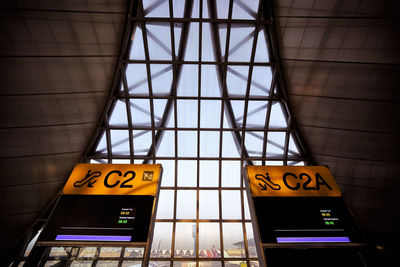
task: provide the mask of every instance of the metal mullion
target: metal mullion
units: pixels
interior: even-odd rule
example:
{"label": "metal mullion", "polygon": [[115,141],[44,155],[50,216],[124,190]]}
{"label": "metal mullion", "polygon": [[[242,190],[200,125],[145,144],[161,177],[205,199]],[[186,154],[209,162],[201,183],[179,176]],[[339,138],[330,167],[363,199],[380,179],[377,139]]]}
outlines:
{"label": "metal mullion", "polygon": [[[199,226],[200,228],[199,221],[199,212],[200,190],[199,191],[200,184],[199,170],[200,162],[200,122],[201,116],[200,118],[201,108],[201,77],[202,45],[202,24],[200,21],[199,26],[199,41],[198,58],[199,62],[198,67],[198,111],[197,109],[198,114],[197,119],[198,119],[197,124],[198,129],[197,130],[198,137],[197,144],[197,157],[198,155],[197,164],[197,184],[196,193],[197,197],[196,202],[196,242],[195,251],[196,259],[199,258]],[[202,19],[202,0],[200,0],[199,7],[199,18]],[[198,267],[199,265],[198,261],[196,261],[196,266]]]}
{"label": "metal mullion", "polygon": [[[108,129],[117,130],[134,130],[149,131],[152,129],[149,127],[145,126],[141,127],[137,126],[130,128],[126,126],[109,126]],[[205,128],[201,128],[202,131],[211,131],[216,132],[214,131],[232,132],[236,132],[243,131],[240,129],[229,129]],[[199,128],[187,127],[189,128],[183,128],[177,127],[176,129],[179,131],[195,131]],[[288,130],[287,126],[286,128],[279,128],[269,129],[269,131],[274,132],[279,132],[288,131]],[[261,132],[265,130],[264,128],[255,128],[251,127],[246,129],[248,130],[246,131],[256,131]],[[172,127],[155,127],[156,130],[173,130],[176,128]],[[102,129],[106,129],[104,126]]]}
{"label": "metal mullion", "polygon": [[237,23],[240,24],[268,24],[272,23],[268,20],[262,19],[253,20],[253,19],[236,19],[210,18],[191,18],[193,17],[187,18],[186,17],[180,18],[176,18],[156,17],[133,17],[129,20],[136,22],[144,22],[148,21],[157,22],[163,23],[161,22],[168,22],[172,21],[173,23],[192,22],[197,22],[214,23],[225,24],[231,22]]}
{"label": "metal mullion", "polygon": [[[130,98],[125,98],[126,109],[128,122],[129,136],[129,143],[131,159],[131,164],[135,163],[134,162],[134,144],[133,135],[132,128],[133,130],[131,108],[130,102]],[[127,96],[129,95],[127,82],[126,75],[126,68],[123,64],[121,67],[121,74],[123,85],[125,95]]]}
{"label": "metal mullion", "polygon": [[289,113],[288,117],[287,115],[288,123],[287,121],[288,127],[288,131],[286,131],[284,147],[284,151],[283,156],[286,160],[283,161],[283,165],[286,166],[287,166],[288,158],[288,150],[290,137],[291,133],[292,123],[292,118]]}
{"label": "metal mullion", "polygon": [[[228,53],[229,49],[230,35],[231,24],[229,21],[227,27],[227,32],[225,52],[225,65],[220,66],[219,64],[217,69],[219,80],[220,85],[221,95],[228,97],[229,96],[227,87],[226,86],[226,78]],[[213,47],[216,57],[216,62],[223,62],[222,57],[220,46],[220,40],[218,30],[216,24],[211,24],[212,28],[211,32],[212,36]],[[227,116],[228,122],[233,129],[238,129],[236,122],[235,122],[233,109],[229,97],[225,102],[226,107],[225,112]],[[210,17],[217,17],[216,6],[214,1],[209,0],[208,5]],[[240,133],[234,133],[233,138],[239,152],[241,149],[241,138]],[[230,1],[230,8],[228,18],[231,18],[232,14],[232,1]],[[245,151],[246,157],[247,155],[247,151]]]}
{"label": "metal mullion", "polygon": [[[271,100],[269,100],[269,104],[268,104],[266,116],[265,120],[264,131],[264,135],[263,148],[262,155],[263,161],[262,159],[262,164],[265,165],[265,161],[264,159],[266,158],[267,148],[268,142],[267,144],[268,136],[268,132],[271,131],[269,126],[271,114],[272,105],[273,101]],[[269,98],[272,98],[273,94],[274,96],[274,91],[276,82],[276,78],[277,72],[275,68],[273,71],[273,75],[270,87]]]}
{"label": "metal mullion", "polygon": [[[122,63],[141,64],[151,63],[158,64],[171,64],[175,63],[180,65],[184,64],[191,65],[198,65],[198,61],[188,60],[179,59],[174,61],[168,60],[160,60],[152,59],[148,60],[130,59],[128,59],[123,61]],[[248,62],[244,62],[232,61],[228,62],[208,61],[203,61],[202,64],[204,65],[231,66],[229,65],[236,66],[248,66],[249,64]],[[276,64],[272,62],[254,62],[253,65],[256,66],[273,66]],[[289,59],[292,60],[294,59]]]}
{"label": "metal mullion", "polygon": [[[162,99],[166,100],[171,99],[175,99],[173,98],[184,100],[245,100],[246,98],[242,96],[232,96],[228,97],[224,96],[219,97],[207,96],[202,97],[196,96],[170,96],[172,95],[166,96],[159,96],[155,95],[154,94],[153,99]],[[280,99],[281,98],[271,96],[271,98],[258,96],[252,97],[249,96],[248,100],[259,101],[263,101],[268,100],[279,101]],[[120,98],[127,99],[133,98],[138,99],[148,99],[149,97],[145,95],[136,95],[134,96],[130,95],[126,96],[122,95],[119,95],[112,99],[116,99]]]}
{"label": "metal mullion", "polygon": [[[268,42],[271,47],[270,59],[272,57],[275,61],[275,67],[278,71],[277,76],[277,81],[278,91],[286,102],[288,114],[293,114],[292,110],[288,102],[288,94],[284,76],[282,72],[282,68],[281,65],[279,52],[277,42],[277,36],[274,23],[273,22],[273,18],[274,16],[272,8],[272,3],[268,2],[269,6],[264,8],[265,11],[269,11],[269,14],[264,14],[264,18],[265,20],[267,15],[271,19],[271,23],[269,25],[269,29],[267,37]],[[302,151],[300,152],[307,158],[307,164],[314,164],[314,160],[312,156],[309,152],[309,150],[306,146],[306,142],[301,134],[296,122],[292,117],[292,127],[297,129],[296,133],[297,141],[301,146]]]}
{"label": "metal mullion", "polygon": [[[236,161],[240,160],[239,158],[231,157],[201,157],[198,159],[203,160],[214,160],[219,161],[217,160],[232,161]],[[199,158],[195,157],[179,157],[167,156],[165,157],[157,157],[158,160],[196,160]],[[87,158],[90,159],[106,159],[108,155],[104,154],[100,154],[102,155],[93,155]],[[113,159],[130,159],[130,155],[113,155]],[[250,160],[260,161],[262,160],[261,156],[256,157],[254,156],[252,157],[244,158],[245,161]],[[268,160],[273,161],[282,161],[285,159],[282,157],[267,157]],[[305,161],[308,159],[304,157],[299,157],[297,158],[290,158],[290,160],[299,161]],[[152,159],[152,157],[151,157],[136,155],[135,158],[138,159]]]}
{"label": "metal mullion", "polygon": [[[178,61],[182,61],[186,48],[189,28],[190,24],[184,24],[182,28],[179,48],[178,53]],[[182,65],[177,65],[175,60],[173,61],[165,61],[171,64],[172,62],[173,68],[173,78],[170,91],[170,95],[176,97],[176,87],[181,73]],[[166,124],[170,116],[172,104],[175,104],[175,110],[176,108],[176,98],[172,98],[168,100],[164,112],[160,125],[162,126]],[[184,13],[185,18],[190,15],[192,10],[193,4],[193,0],[186,0],[185,4]],[[161,140],[164,133],[163,131],[157,131],[155,138],[155,144],[154,149],[156,150]],[[149,157],[153,152],[155,155],[155,151],[149,150],[148,155]],[[172,42],[171,46],[174,48],[174,40],[171,40]],[[173,52],[172,58],[175,59],[175,53]],[[143,162],[147,164],[147,161]]]}
{"label": "metal mullion", "polygon": [[[149,61],[146,65],[147,79],[149,91],[150,105],[150,114],[152,130],[152,144],[150,150],[152,152],[153,160],[153,164],[155,161],[156,153],[155,134],[154,125],[155,127],[154,118],[154,109],[153,100],[152,95],[153,97],[152,80],[150,66],[150,65]],[[144,48],[145,56],[146,60],[150,60],[148,43],[146,26],[144,22],[141,23],[142,27],[142,33]],[[142,2],[140,0],[139,2],[139,8],[143,15],[144,14]]]}
{"label": "metal mullion", "polygon": [[[107,98],[105,107],[98,122],[96,126],[95,133],[96,138],[93,138],[89,143],[81,158],[80,162],[86,161],[89,154],[94,152],[95,148],[99,143],[101,139],[101,125],[106,119],[108,122],[108,111],[111,106],[113,96],[118,87],[119,82],[120,78],[118,74],[118,67],[114,73],[112,86]],[[121,66],[126,53],[127,53],[129,40],[133,30],[133,24],[130,20],[136,15],[137,11],[137,6],[135,5],[133,0],[129,0],[128,14],[127,12],[128,17],[125,21],[123,38],[121,47],[120,48],[120,52],[118,58],[118,66]]]}

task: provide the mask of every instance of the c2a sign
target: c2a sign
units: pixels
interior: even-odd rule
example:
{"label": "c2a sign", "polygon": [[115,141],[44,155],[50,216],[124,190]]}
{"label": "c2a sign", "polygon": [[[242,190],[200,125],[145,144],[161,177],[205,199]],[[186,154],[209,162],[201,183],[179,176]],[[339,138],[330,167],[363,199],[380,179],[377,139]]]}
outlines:
{"label": "c2a sign", "polygon": [[303,196],[308,197],[314,197],[328,196],[337,197],[341,196],[341,192],[334,178],[330,172],[329,169],[323,166],[246,166],[246,171],[253,197],[263,196],[280,197],[299,197]]}
{"label": "c2a sign", "polygon": [[107,195],[156,195],[158,184],[162,170],[161,164],[79,164],[76,165],[63,189],[63,194]]}

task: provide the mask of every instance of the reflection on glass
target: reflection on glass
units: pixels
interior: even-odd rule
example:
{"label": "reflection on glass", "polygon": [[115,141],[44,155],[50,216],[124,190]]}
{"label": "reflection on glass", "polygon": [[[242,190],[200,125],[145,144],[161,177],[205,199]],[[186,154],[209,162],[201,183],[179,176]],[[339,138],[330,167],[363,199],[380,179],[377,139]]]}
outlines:
{"label": "reflection on glass", "polygon": [[224,253],[224,257],[229,258],[245,257],[243,233],[242,223],[223,223],[223,235]]}
{"label": "reflection on glass", "polygon": [[222,198],[222,218],[225,219],[241,219],[241,200],[240,191],[238,190],[223,190],[222,192],[221,190]]}
{"label": "reflection on glass", "polygon": [[213,261],[206,261],[204,262],[199,262],[199,267],[218,267],[223,266],[220,264],[222,264],[221,262]]}
{"label": "reflection on glass", "polygon": [[196,191],[194,190],[178,190],[177,193],[177,203],[176,218],[179,219],[195,219],[196,217]]}
{"label": "reflection on glass", "polygon": [[140,261],[123,261],[121,267],[140,267],[142,266],[142,262]]}
{"label": "reflection on glass", "polygon": [[48,267],[55,266],[61,261],[57,261],[49,260],[51,261],[46,261],[46,264],[45,262],[44,267]]}
{"label": "reflection on glass", "polygon": [[247,267],[247,263],[244,261],[230,261],[228,262],[227,263],[226,261],[225,266],[230,267]]}
{"label": "reflection on glass", "polygon": [[203,258],[217,258],[221,257],[220,242],[219,223],[200,223],[199,226],[199,256]]}
{"label": "reflection on glass", "polygon": [[97,248],[95,247],[84,247],[79,249],[78,257],[95,257],[97,250]]}
{"label": "reflection on glass", "polygon": [[73,248],[69,247],[52,247],[50,252],[49,255],[51,257],[66,257],[70,256],[71,250]]}
{"label": "reflection on glass", "polygon": [[250,263],[250,267],[259,267],[259,262],[257,261],[251,261]]}
{"label": "reflection on glass", "polygon": [[218,219],[219,217],[219,204],[218,191],[216,190],[200,190],[199,193],[199,219]]}
{"label": "reflection on glass", "polygon": [[94,261],[72,261],[71,265],[69,266],[74,267],[90,267],[92,266],[92,262]]}
{"label": "reflection on glass", "polygon": [[103,261],[101,260],[97,262],[96,267],[118,267],[118,263],[120,262],[116,261]]}
{"label": "reflection on glass", "polygon": [[217,161],[212,161],[204,160],[199,162],[199,179],[200,187],[217,187],[219,183],[219,162]]}
{"label": "reflection on glass", "polygon": [[196,256],[195,249],[194,251],[196,240],[196,224],[194,223],[176,223],[175,242],[175,249],[174,253],[175,257],[182,258],[191,258]]}
{"label": "reflection on glass", "polygon": [[168,261],[150,261],[150,262],[149,266],[164,267],[170,267],[170,262]]}
{"label": "reflection on glass", "polygon": [[125,247],[124,256],[126,258],[139,258],[143,257],[144,252],[144,248],[128,247],[126,249]]}
{"label": "reflection on glass", "polygon": [[103,247],[100,249],[100,253],[99,257],[103,258],[114,257],[120,257],[121,253],[121,248],[119,247]]}

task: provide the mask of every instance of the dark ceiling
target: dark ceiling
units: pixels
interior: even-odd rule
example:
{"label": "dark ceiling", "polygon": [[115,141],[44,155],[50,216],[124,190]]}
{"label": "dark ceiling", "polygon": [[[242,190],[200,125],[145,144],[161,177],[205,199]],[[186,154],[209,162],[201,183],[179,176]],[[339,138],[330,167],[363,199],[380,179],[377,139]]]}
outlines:
{"label": "dark ceiling", "polygon": [[[276,27],[283,71],[286,77],[287,89],[298,125],[316,163],[330,167],[362,228],[375,239],[399,235],[400,183],[397,177],[400,170],[400,123],[397,112],[400,100],[400,54],[397,50],[400,46],[400,21],[398,1],[369,0],[365,1],[291,0],[274,1]],[[0,34],[1,105],[0,112],[0,200],[1,252],[6,255],[28,228],[40,215],[61,187],[75,163],[81,160],[103,111],[111,89],[128,10],[128,1],[87,0],[77,1],[21,1],[1,1]]]}

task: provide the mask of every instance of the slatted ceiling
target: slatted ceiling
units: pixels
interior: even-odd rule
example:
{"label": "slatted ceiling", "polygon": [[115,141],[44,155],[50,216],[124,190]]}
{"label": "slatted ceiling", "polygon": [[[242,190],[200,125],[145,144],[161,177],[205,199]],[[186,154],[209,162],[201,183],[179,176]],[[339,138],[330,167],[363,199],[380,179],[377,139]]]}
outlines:
{"label": "slatted ceiling", "polygon": [[72,11],[91,12],[122,13],[126,14],[127,10],[127,0],[79,0],[65,1],[43,0],[39,1],[33,0],[5,0],[0,2],[0,8],[15,8],[38,9],[48,10],[65,11]]}
{"label": "slatted ceiling", "polygon": [[400,70],[399,66],[373,64],[361,64],[339,63],[326,62],[294,61],[286,60],[283,64],[285,68],[292,95],[300,95],[326,97],[356,99],[362,100],[385,101],[395,102],[400,100],[400,91],[398,90],[400,83],[398,76]]}
{"label": "slatted ceiling", "polygon": [[286,18],[282,19],[278,19],[278,26],[281,30],[282,38],[285,48],[281,52],[282,59],[297,59],[334,61],[360,62],[397,63],[400,59],[400,54],[396,51],[400,44],[400,38],[394,28],[400,25],[400,23],[389,19],[367,19],[353,18],[349,19],[309,18],[295,18],[291,19]]}
{"label": "slatted ceiling", "polygon": [[382,101],[383,102],[353,99],[332,98],[313,96],[292,95],[291,100],[301,118],[300,125],[326,128],[361,131],[370,132],[380,134],[400,134],[399,123],[390,116],[385,116],[388,114],[396,114],[399,103]]}
{"label": "slatted ceiling", "polygon": [[398,152],[400,148],[399,142],[400,124],[397,116],[400,99],[399,91],[400,81],[398,77],[400,60],[399,5],[398,1],[278,1],[274,3],[280,52],[289,94],[295,117],[317,163],[329,166],[347,198],[355,216],[361,226],[370,236],[372,241],[381,239],[378,244],[387,244],[392,237],[399,234],[398,227],[400,220],[394,210],[400,210],[400,200],[397,192],[399,187],[398,178],[400,157]]}
{"label": "slatted ceiling", "polygon": [[0,194],[1,240],[0,245],[1,257],[4,257],[49,203],[65,180],[74,164],[80,160],[90,140],[106,102],[113,79],[116,65],[119,55],[128,6],[128,1],[88,1],[1,1],[0,6],[0,23],[2,30],[0,36],[0,72],[1,94],[0,123]]}

